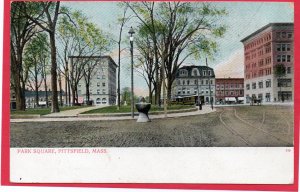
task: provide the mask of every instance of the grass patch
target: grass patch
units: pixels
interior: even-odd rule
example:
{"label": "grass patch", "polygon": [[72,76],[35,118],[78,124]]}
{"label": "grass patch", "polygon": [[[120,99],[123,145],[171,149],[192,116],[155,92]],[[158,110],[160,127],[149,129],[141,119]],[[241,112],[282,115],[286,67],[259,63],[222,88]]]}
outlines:
{"label": "grass patch", "polygon": [[[29,108],[31,109],[27,109],[24,111],[11,111],[11,115],[43,115],[50,114],[51,112],[51,108]],[[59,107],[60,111],[63,111],[75,109],[82,108],[86,107],[87,106],[68,106],[64,107]]]}
{"label": "grass patch", "polygon": [[[131,106],[129,105],[126,106],[121,106],[119,110],[117,110],[117,106],[109,106],[101,108],[88,111],[87,111],[81,114],[86,114],[103,113],[127,113],[131,112]],[[189,109],[194,108],[194,105],[170,105],[172,106],[168,106],[168,110],[172,110]],[[152,105],[150,111],[150,112],[157,111],[163,111],[164,109],[162,106],[160,109],[160,107]],[[137,111],[136,109],[133,110]]]}

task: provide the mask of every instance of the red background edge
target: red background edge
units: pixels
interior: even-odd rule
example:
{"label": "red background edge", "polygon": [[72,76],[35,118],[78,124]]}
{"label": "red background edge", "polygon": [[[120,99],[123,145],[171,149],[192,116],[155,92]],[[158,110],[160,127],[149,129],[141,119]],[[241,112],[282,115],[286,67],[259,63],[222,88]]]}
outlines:
{"label": "red background edge", "polygon": [[[263,184],[255,184],[251,185],[247,184],[151,184],[147,183],[133,184],[129,183],[121,184],[116,183],[112,184],[103,183],[99,184],[94,184],[86,183],[82,184],[76,183],[67,183],[61,184],[55,183],[23,184],[11,183],[9,179],[10,175],[9,169],[10,165],[10,143],[9,139],[10,131],[9,133],[10,119],[10,87],[9,83],[10,75],[10,40],[10,0],[4,0],[4,15],[3,46],[3,67],[2,114],[2,122],[1,165],[1,185],[8,186],[37,186],[60,187],[87,187],[110,188],[141,188],[164,189],[193,189],[216,190],[251,190],[294,191],[298,191],[298,187],[299,153],[299,110],[300,104],[299,102],[300,80],[296,74],[299,72],[299,66],[295,65],[299,60],[300,49],[299,44],[300,28],[298,21],[300,18],[300,2],[296,0],[292,1],[286,0],[263,0],[266,2],[294,2],[294,15],[295,13],[294,26],[295,35],[294,42],[294,77],[295,81],[294,92],[294,137],[295,135],[294,144],[294,184],[289,184],[285,185],[279,184],[273,184],[269,185]],[[247,0],[247,2],[262,2],[259,0]],[[236,2],[240,0],[232,0]],[[216,1],[223,1],[221,0],[213,0]],[[245,2],[244,0],[239,2]]]}

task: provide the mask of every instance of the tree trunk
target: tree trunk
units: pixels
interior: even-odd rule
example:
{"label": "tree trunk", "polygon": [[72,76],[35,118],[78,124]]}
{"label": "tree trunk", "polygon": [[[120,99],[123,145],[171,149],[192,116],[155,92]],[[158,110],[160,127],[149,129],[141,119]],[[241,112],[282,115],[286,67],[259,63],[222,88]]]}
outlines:
{"label": "tree trunk", "polygon": [[[67,83],[68,81],[67,74],[65,74],[65,105],[69,105],[67,104],[68,100],[68,87]],[[67,72],[66,71],[66,73],[67,73]]]}
{"label": "tree trunk", "polygon": [[150,81],[148,88],[150,89],[148,90],[149,94],[148,92],[149,98],[149,103],[153,104],[151,103],[153,103],[152,100],[152,85]]}
{"label": "tree trunk", "polygon": [[55,31],[52,31],[48,34],[50,35],[50,39],[51,57],[51,80],[52,98],[51,113],[54,113],[59,112],[58,98],[57,91],[57,70],[56,53],[55,36]]}
{"label": "tree trunk", "polygon": [[168,78],[167,85],[167,100],[169,101],[168,104],[171,100],[172,92],[172,83]]}
{"label": "tree trunk", "polygon": [[89,83],[86,83],[86,99],[88,103],[90,100],[90,96],[89,87]]}
{"label": "tree trunk", "polygon": [[[120,57],[121,47],[121,43],[119,40],[118,44],[119,48],[118,59],[118,84],[117,93],[118,91],[117,95],[118,93],[117,108],[119,111],[120,107],[120,66],[121,68],[120,63]],[[121,36],[121,32],[122,32],[121,30],[120,34]]]}
{"label": "tree trunk", "polygon": [[72,105],[73,107],[76,103],[75,94],[75,89],[72,85]]}
{"label": "tree trunk", "polygon": [[59,72],[59,83],[60,97],[60,106],[63,106],[63,100],[62,97],[63,99],[62,92],[62,87],[61,76],[61,72]]}
{"label": "tree trunk", "polygon": [[46,104],[47,109],[49,107],[48,96],[48,92],[47,88],[48,88],[45,80],[45,90]]}
{"label": "tree trunk", "polygon": [[35,77],[35,93],[36,93],[35,97],[36,103],[36,107],[39,107],[39,101],[38,86],[38,76],[37,67],[35,63],[35,75],[34,73]]}

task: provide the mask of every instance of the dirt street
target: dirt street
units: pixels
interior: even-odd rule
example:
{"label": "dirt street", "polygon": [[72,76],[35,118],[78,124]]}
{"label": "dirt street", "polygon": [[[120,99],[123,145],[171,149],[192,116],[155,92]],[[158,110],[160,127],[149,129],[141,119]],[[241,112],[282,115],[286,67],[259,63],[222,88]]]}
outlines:
{"label": "dirt street", "polygon": [[91,121],[69,122],[41,122],[11,123],[11,147],[244,147],[293,146],[293,134],[294,130],[293,115],[293,106],[243,106],[239,107],[228,107],[218,108],[217,112],[201,115],[187,117],[183,117],[162,119],[155,119],[148,123],[137,123],[133,120],[111,121]]}

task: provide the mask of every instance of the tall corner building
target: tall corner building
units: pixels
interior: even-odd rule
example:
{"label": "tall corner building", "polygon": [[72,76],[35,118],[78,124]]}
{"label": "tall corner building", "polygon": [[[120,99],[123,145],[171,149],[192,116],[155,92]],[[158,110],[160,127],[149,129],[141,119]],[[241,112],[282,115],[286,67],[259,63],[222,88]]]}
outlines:
{"label": "tall corner building", "polygon": [[[250,97],[255,96],[258,98],[262,99],[262,102],[273,102],[280,101],[283,96],[284,101],[294,101],[294,87],[294,23],[270,23],[241,40],[244,46],[244,82],[246,102],[250,102]],[[286,74],[282,77],[278,78],[275,74],[275,66],[282,63],[285,67]]]}

